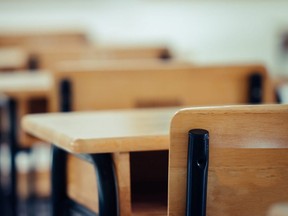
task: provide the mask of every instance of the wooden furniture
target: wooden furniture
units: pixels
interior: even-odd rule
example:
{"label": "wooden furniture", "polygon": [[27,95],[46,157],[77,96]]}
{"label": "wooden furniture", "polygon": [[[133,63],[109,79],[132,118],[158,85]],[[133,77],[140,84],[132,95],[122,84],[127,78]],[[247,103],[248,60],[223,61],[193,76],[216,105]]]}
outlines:
{"label": "wooden furniture", "polygon": [[[116,215],[115,210],[116,195],[114,191],[107,195],[103,192],[114,186],[116,177],[117,192],[120,205],[120,215],[166,215],[166,195],[162,191],[156,190],[152,193],[140,194],[141,199],[139,199],[139,191],[133,187],[134,181],[133,173],[130,169],[130,156],[132,152],[160,150],[168,150],[169,142],[169,128],[170,120],[177,109],[163,109],[144,109],[115,111],[59,113],[29,115],[23,119],[22,125],[25,130],[35,136],[52,143],[59,147],[54,149],[54,156],[52,168],[55,175],[52,180],[54,184],[53,190],[54,194],[53,200],[54,204],[53,215],[57,215],[64,214],[64,204],[68,197],[70,207],[79,212],[100,212],[100,215]],[[107,172],[112,168],[96,160],[105,160],[110,155],[106,153],[112,153],[113,163],[115,170],[115,177],[113,171],[109,180],[101,171],[104,167]],[[156,161],[146,161],[147,164],[158,167]],[[64,151],[73,154],[63,157]],[[97,178],[93,172],[96,166]],[[149,180],[149,173],[145,173],[147,177]],[[113,211],[108,213],[106,208]],[[85,206],[85,211],[80,207]],[[165,188],[166,179],[163,183]],[[80,176],[86,176],[82,179]],[[80,204],[76,205],[75,201]],[[56,155],[55,151],[59,151]]]}
{"label": "wooden furniture", "polygon": [[[187,140],[190,129],[206,129],[209,133],[209,156],[190,161],[192,170],[208,170],[207,209],[204,204],[202,205],[206,211],[207,215],[220,216],[237,215],[266,215],[270,206],[276,203],[286,202],[288,198],[287,192],[288,184],[288,163],[286,159],[288,155],[288,148],[287,144],[288,138],[287,130],[288,128],[288,105],[265,105],[261,106],[208,107],[184,109],[176,114],[171,123],[170,138],[169,163],[169,202],[168,200],[169,211],[168,215],[175,216],[185,215],[187,190],[186,185],[189,183],[185,180],[192,173],[187,171],[187,152],[188,146],[197,146]],[[193,181],[189,181],[193,193]],[[194,176],[194,183],[198,176]],[[209,165],[206,163],[209,158]],[[197,202],[196,198],[193,202]],[[204,211],[201,215],[205,215]]]}
{"label": "wooden furniture", "polygon": [[68,87],[71,91],[71,106],[73,111],[103,109],[149,107],[166,106],[211,105],[259,103],[271,103],[275,102],[273,87],[266,71],[262,66],[257,65],[201,67],[196,67],[187,63],[156,62],[148,64],[142,61],[133,63],[123,63],[122,61],[108,64],[96,63],[85,64],[81,63],[64,63],[59,66],[54,76],[54,84],[51,103],[51,111],[59,111],[61,97],[61,83],[65,82]]}
{"label": "wooden furniture", "polygon": [[[50,89],[52,85],[52,77],[50,73],[46,71],[38,71],[34,73],[27,71],[21,71],[13,73],[0,73],[0,93],[5,96],[6,99],[12,100],[17,104],[16,113],[17,119],[17,123],[25,114],[37,112],[33,106],[34,101],[34,105],[41,100],[46,100],[46,104],[50,94]],[[25,133],[21,130],[18,131],[19,144],[23,147],[29,147],[31,144],[31,142]],[[18,123],[15,125],[19,125]]]}
{"label": "wooden furniture", "polygon": [[27,62],[28,58],[28,53],[26,53],[23,49],[12,47],[8,47],[10,48],[0,48],[0,72],[5,71],[9,71],[24,70],[26,67]]}
{"label": "wooden furniture", "polygon": [[[242,66],[210,67],[194,67],[186,63],[185,64],[169,62],[156,62],[147,64],[136,62],[129,65],[123,62],[119,62],[112,64],[96,63],[90,64],[74,63],[64,63],[59,66],[59,70],[54,75],[54,85],[51,100],[51,111],[76,111],[110,109],[152,107],[167,106],[221,104],[258,103],[261,101],[267,103],[274,101],[274,96],[267,73],[263,67],[255,65]],[[154,149],[150,151],[140,152],[136,154],[122,153],[123,162],[117,162],[114,164],[129,164],[129,157],[131,161],[132,176],[137,180],[131,187],[140,194],[147,191],[153,185],[154,190],[159,190],[163,200],[166,200],[167,187],[168,151],[150,152]],[[150,172],[150,168],[157,165],[149,166],[148,161],[156,161],[159,168]],[[120,207],[124,212],[130,209],[120,201]],[[149,207],[142,206],[143,214],[147,214]],[[81,163],[81,161],[74,160],[74,167],[79,167],[75,164]],[[132,199],[140,199],[144,196],[132,196]],[[140,173],[139,168],[140,166],[143,173],[150,173],[150,175],[146,175]],[[56,151],[56,155],[66,155]],[[74,188],[82,188],[79,185]],[[56,209],[59,207],[56,203]]]}
{"label": "wooden furniture", "polygon": [[141,59],[145,60],[154,59],[154,60],[159,59],[166,60],[171,58],[172,56],[170,52],[166,47],[156,46],[118,46],[102,46],[84,45],[80,44],[76,45],[65,44],[61,45],[53,46],[48,46],[35,47],[35,49],[29,49],[31,56],[30,61],[34,62],[39,69],[47,69],[54,70],[56,64],[62,61],[71,61],[70,63],[81,60],[90,60],[90,62],[95,62],[102,61],[106,59],[122,59],[136,60]]}
{"label": "wooden furniture", "polygon": [[81,29],[64,29],[66,28],[58,29],[37,29],[31,30],[33,29],[27,30],[5,29],[1,29],[0,36],[0,47],[7,46],[17,46],[32,47],[36,47],[40,45],[56,45],[56,44],[60,45],[64,43],[67,44],[79,44],[77,43],[85,44],[87,43],[86,32]]}
{"label": "wooden furniture", "polygon": [[49,91],[52,85],[52,81],[51,74],[43,71],[37,71],[36,73],[21,71],[22,72],[8,73],[0,73],[0,91],[1,95],[0,99],[1,103],[1,122],[2,128],[1,132],[6,132],[11,156],[10,159],[10,178],[11,176],[9,187],[11,208],[12,210],[11,215],[16,215],[17,197],[17,186],[16,155],[19,150],[29,148],[35,142],[35,138],[27,135],[24,131],[19,128],[19,122],[23,115],[30,113],[44,112],[47,111]]}

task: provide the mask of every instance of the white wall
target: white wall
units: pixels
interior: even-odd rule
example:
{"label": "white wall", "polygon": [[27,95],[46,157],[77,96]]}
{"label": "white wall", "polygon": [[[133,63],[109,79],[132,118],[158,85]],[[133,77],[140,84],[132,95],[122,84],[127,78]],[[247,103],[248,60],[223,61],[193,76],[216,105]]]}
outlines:
{"label": "white wall", "polygon": [[171,45],[179,56],[184,56],[196,62],[202,63],[261,62],[265,63],[274,74],[279,72],[276,55],[279,31],[288,28],[288,1],[273,0],[267,1],[216,0],[214,1],[154,0],[112,0],[94,1],[90,0],[74,1],[62,0],[59,4],[59,1],[32,1],[28,4],[25,0],[20,1],[14,0],[0,0],[0,29],[13,26],[20,28],[33,27],[38,28],[55,26],[83,26],[89,30],[91,36],[96,42],[111,43],[159,43]]}

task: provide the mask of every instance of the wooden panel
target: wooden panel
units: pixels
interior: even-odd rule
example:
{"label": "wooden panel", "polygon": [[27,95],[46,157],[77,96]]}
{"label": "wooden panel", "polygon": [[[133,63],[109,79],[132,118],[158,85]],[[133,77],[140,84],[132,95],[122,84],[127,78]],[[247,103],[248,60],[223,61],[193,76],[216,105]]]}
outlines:
{"label": "wooden panel", "polygon": [[38,97],[48,97],[50,89],[52,86],[52,78],[51,74],[46,71],[41,70],[43,71],[37,71],[37,73],[32,73],[28,71],[20,71],[13,73],[0,73],[0,93],[3,93],[9,96],[9,97],[20,98],[20,97],[28,99]]}
{"label": "wooden panel", "polygon": [[158,101],[159,104],[175,103],[182,106],[203,105],[244,104],[248,103],[248,83],[249,75],[256,71],[262,74],[264,79],[263,102],[268,103],[274,102],[274,92],[266,70],[260,66],[254,66],[200,67],[184,66],[166,63],[167,64],[148,64],[140,66],[135,64],[129,67],[101,66],[96,67],[68,68],[60,70],[55,75],[55,85],[53,95],[54,99],[51,104],[51,110],[56,112],[59,108],[59,98],[58,85],[62,79],[68,79],[72,82],[73,100],[73,110],[86,110],[124,108],[134,108],[142,104]]}
{"label": "wooden panel", "polygon": [[49,45],[54,44],[71,43],[86,43],[87,40],[84,31],[77,29],[63,29],[39,30],[41,29],[33,30],[25,30],[1,29],[0,40],[0,46],[23,46],[36,47],[39,45],[45,44]]}
{"label": "wooden panel", "polygon": [[114,163],[116,175],[117,176],[118,192],[118,197],[120,205],[120,215],[123,216],[130,216],[131,214],[131,190],[130,169],[130,156],[128,152],[124,153],[114,153],[113,156]]}
{"label": "wooden panel", "polygon": [[98,198],[97,181],[95,172],[94,168],[91,164],[81,160],[69,154],[68,158],[67,171],[67,189],[68,197],[74,200],[93,211],[98,213],[99,207]]}
{"label": "wooden panel", "polygon": [[[97,183],[95,171],[92,165],[84,161],[79,159],[74,156],[69,155],[68,160],[67,182],[67,186],[68,196],[74,200],[87,207],[95,212],[99,212],[98,199]],[[131,202],[130,179],[130,170],[129,153],[114,153],[113,157],[118,186],[120,209],[120,215],[127,216],[131,215]],[[81,176],[84,178],[79,178]]]}
{"label": "wooden panel", "polygon": [[180,111],[173,119],[171,125],[171,137],[169,161],[169,215],[174,216],[180,216],[185,214],[186,189],[187,152],[188,134],[188,130],[195,128],[202,128],[209,131],[210,145],[207,210],[207,215],[214,216],[226,216],[233,215],[237,216],[250,215],[265,215],[271,205],[275,203],[288,201],[287,189],[288,187],[288,162],[286,159],[288,156],[288,136],[287,132],[288,126],[288,105],[263,105],[261,106],[248,106],[193,108]]}
{"label": "wooden panel", "polygon": [[112,47],[96,46],[73,45],[68,46],[64,44],[64,45],[52,47],[46,47],[38,48],[33,51],[35,57],[38,59],[40,68],[45,69],[49,69],[53,70],[56,68],[57,64],[63,61],[66,61],[66,64],[73,65],[78,64],[87,64],[96,63],[100,60],[101,61],[109,59],[117,59],[122,60],[126,59],[135,60],[143,59],[147,60],[152,59],[159,59],[163,53],[168,52],[168,50],[164,47],[156,47],[142,46],[126,47],[116,46]]}
{"label": "wooden panel", "polygon": [[0,48],[0,71],[7,71],[24,70],[26,67],[27,62],[28,58],[28,53],[26,53],[23,49],[10,47],[8,48]]}
{"label": "wooden panel", "polygon": [[51,178],[50,173],[51,175],[50,170],[47,170],[44,169],[40,170],[36,170],[35,173],[35,183],[34,187],[35,189],[35,193],[38,197],[42,197],[46,198],[50,197],[51,193],[50,192],[50,184],[51,186],[50,180]]}

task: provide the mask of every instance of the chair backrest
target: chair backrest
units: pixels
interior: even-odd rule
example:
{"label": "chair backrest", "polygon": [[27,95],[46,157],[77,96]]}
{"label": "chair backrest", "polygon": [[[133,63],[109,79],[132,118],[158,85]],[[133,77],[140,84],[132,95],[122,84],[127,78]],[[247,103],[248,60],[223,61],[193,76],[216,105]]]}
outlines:
{"label": "chair backrest", "polygon": [[87,42],[86,33],[81,29],[62,29],[40,30],[19,30],[5,29],[1,29],[0,38],[0,46],[17,46],[36,47],[40,45],[46,45],[57,44],[61,45],[63,43],[83,43],[83,44]]}
{"label": "chair backrest", "polygon": [[157,46],[135,46],[131,47],[117,46],[112,47],[84,45],[66,45],[64,44],[60,46],[48,47],[37,47],[31,51],[33,53],[32,57],[38,62],[38,68],[54,70],[56,64],[62,61],[80,61],[82,60],[94,62],[105,59],[150,59],[167,59],[171,58],[171,54],[169,50],[165,47]]}
{"label": "chair backrest", "polygon": [[185,215],[186,203],[187,176],[192,174],[187,172],[188,132],[192,129],[206,129],[209,133],[209,159],[207,199],[206,214],[210,216],[222,216],[265,215],[271,205],[287,201],[288,175],[288,105],[244,105],[242,106],[234,106],[191,108],[179,111],[174,117],[171,123],[170,137],[169,164],[169,174],[168,205],[169,216],[180,216]]}
{"label": "chair backrest", "polygon": [[256,65],[240,66],[195,67],[191,64],[185,63],[137,61],[135,62],[121,62],[115,63],[109,62],[101,64],[86,64],[82,65],[70,64],[60,67],[54,75],[55,79],[51,103],[51,111],[58,111],[61,92],[60,86],[64,79],[71,88],[72,96],[71,100],[72,110],[78,110],[76,111],[89,110],[123,108],[151,107],[168,106],[180,106],[221,104],[245,104],[249,103],[251,78],[255,77],[255,73],[261,76],[261,82],[262,87],[259,93],[259,85],[256,85],[256,89],[259,94],[262,98],[262,103],[274,103],[274,97],[272,86],[265,68]]}

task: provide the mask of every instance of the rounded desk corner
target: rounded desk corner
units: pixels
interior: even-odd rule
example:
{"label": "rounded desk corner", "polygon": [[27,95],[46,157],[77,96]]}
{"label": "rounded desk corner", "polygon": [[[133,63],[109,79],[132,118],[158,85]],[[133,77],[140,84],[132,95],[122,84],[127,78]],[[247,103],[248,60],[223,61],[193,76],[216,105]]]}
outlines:
{"label": "rounded desk corner", "polygon": [[75,154],[82,153],[83,153],[83,145],[85,141],[82,139],[75,139],[71,141],[69,145],[67,150],[72,153],[77,153]]}

